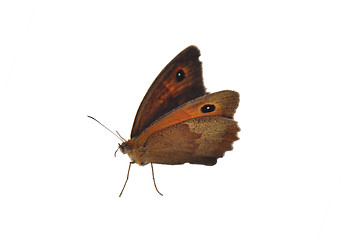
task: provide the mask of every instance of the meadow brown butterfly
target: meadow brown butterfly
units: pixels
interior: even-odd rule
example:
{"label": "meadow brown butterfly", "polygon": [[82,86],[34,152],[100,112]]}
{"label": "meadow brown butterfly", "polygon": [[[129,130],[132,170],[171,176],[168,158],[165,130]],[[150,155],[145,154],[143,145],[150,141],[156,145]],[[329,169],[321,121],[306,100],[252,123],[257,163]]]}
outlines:
{"label": "meadow brown butterfly", "polygon": [[121,196],[128,180],[131,164],[135,163],[142,166],[150,163],[152,171],[153,180],[156,191],[161,195],[156,186],[152,163],[174,165],[187,163],[211,166],[217,164],[217,159],[223,157],[225,152],[233,149],[232,144],[239,139],[236,132],[240,131],[237,122],[232,119],[239,103],[239,94],[234,91],[226,90],[210,94],[206,92],[203,84],[201,63],[199,60],[200,52],[196,46],[189,46],[175,57],[162,71],[157,77],[148,90],[139,107],[134,121],[131,133],[131,139],[125,140],[118,132],[113,133],[123,141],[118,148],[124,154],[128,154],[131,160],[124,186],[119,196]]}

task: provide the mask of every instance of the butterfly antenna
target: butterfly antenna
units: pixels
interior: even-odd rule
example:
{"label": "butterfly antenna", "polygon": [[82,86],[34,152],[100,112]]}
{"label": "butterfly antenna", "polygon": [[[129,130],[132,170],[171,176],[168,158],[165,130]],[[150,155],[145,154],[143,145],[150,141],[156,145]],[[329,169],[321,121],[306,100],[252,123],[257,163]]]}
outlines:
{"label": "butterfly antenna", "polygon": [[116,131],[117,135],[121,138],[123,142],[124,142],[128,141],[120,135],[118,131]]}
{"label": "butterfly antenna", "polygon": [[86,116],[96,121],[97,122],[113,134],[123,142],[127,141],[122,137],[119,135],[117,131],[116,131],[117,133],[116,133],[115,133],[108,128],[96,119],[95,118],[91,116]]}

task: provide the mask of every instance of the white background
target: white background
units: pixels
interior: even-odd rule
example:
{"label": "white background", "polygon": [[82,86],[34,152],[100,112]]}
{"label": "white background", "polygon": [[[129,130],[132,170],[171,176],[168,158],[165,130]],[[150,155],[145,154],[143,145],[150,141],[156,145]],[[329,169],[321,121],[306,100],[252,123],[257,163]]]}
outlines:
{"label": "white background", "polygon": [[[206,1],[91,1],[2,1],[0,5],[0,101],[1,107],[0,142],[0,239],[265,239],[343,239],[342,85],[343,73],[343,9],[339,1]],[[130,178],[122,198],[117,198],[126,177],[129,158],[121,154],[114,158],[113,154],[119,141],[109,132],[85,116],[92,115],[113,130],[118,130],[125,138],[129,137],[134,117],[141,100],[155,77],[174,56],[192,43],[201,49],[205,85],[210,92],[228,89],[239,91],[241,98],[240,105],[235,116],[242,130],[234,151],[229,152],[212,167],[185,164],[178,166],[155,165],[155,176],[157,185],[164,196],[159,196],[154,189],[150,167],[132,166]]]}

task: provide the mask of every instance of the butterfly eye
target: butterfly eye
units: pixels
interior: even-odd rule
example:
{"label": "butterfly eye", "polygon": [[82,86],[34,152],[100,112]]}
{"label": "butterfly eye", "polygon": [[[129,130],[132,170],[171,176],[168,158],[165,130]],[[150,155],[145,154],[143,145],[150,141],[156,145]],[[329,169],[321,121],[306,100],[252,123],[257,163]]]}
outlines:
{"label": "butterfly eye", "polygon": [[208,105],[204,105],[201,109],[202,112],[204,113],[213,112],[215,109],[215,105],[207,104]]}
{"label": "butterfly eye", "polygon": [[183,70],[179,70],[176,74],[176,78],[177,82],[178,82],[182,81],[185,77],[185,74]]}

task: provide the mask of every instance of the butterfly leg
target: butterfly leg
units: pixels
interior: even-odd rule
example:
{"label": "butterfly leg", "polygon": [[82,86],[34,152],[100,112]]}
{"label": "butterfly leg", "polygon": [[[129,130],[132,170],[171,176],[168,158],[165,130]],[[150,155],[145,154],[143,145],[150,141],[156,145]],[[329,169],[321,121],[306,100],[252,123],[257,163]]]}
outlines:
{"label": "butterfly leg", "polygon": [[127,173],[127,177],[121,192],[119,196],[120,198],[122,194],[128,180],[129,176],[129,175],[131,164],[135,163],[134,162],[130,162],[129,165],[128,172]]}
{"label": "butterfly leg", "polygon": [[155,182],[154,173],[153,166],[151,162],[152,175],[155,188],[158,193],[162,196],[164,195],[158,191],[160,190],[158,190]]}

